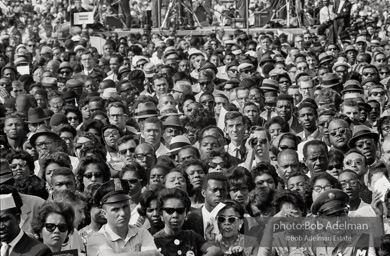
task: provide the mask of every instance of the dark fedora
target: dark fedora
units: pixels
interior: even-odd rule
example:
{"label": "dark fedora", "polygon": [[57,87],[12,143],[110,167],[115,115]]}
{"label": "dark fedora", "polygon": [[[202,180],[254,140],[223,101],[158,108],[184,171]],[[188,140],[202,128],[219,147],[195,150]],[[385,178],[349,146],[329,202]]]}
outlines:
{"label": "dark fedora", "polygon": [[326,63],[328,63],[332,61],[333,61],[333,56],[329,55],[326,53],[321,53],[319,56],[319,62],[320,66]]}
{"label": "dark fedora", "polygon": [[135,110],[135,114],[134,118],[136,119],[152,117],[157,117],[158,115],[155,104],[151,102],[145,102],[147,103],[143,104]]}
{"label": "dark fedora", "polygon": [[163,130],[164,129],[168,127],[175,127],[180,129],[184,132],[185,132],[185,128],[184,128],[179,116],[175,115],[177,116],[168,116],[165,120],[162,125]]}
{"label": "dark fedora", "polygon": [[277,81],[270,79],[264,79],[260,88],[261,89],[264,91],[278,91],[279,89],[279,85]]}
{"label": "dark fedora", "polygon": [[58,135],[50,130],[46,127],[45,126],[41,126],[30,138],[30,144],[34,147],[35,147],[35,143],[38,137],[44,135],[51,137],[52,139],[56,141],[60,141],[61,139]]}
{"label": "dark fedora", "polygon": [[363,93],[363,88],[361,86],[359,81],[355,80],[347,80],[344,85],[344,88],[341,92],[341,94],[344,94],[348,92],[356,92]]}
{"label": "dark fedora", "polygon": [[370,128],[364,125],[356,125],[355,127],[354,125],[353,135],[351,139],[349,140],[348,145],[351,148],[353,148],[356,141],[358,139],[364,136],[368,136],[373,138],[377,144],[378,140],[379,142],[379,134],[371,131]]}
{"label": "dark fedora", "polygon": [[332,73],[328,73],[323,76],[323,77],[321,85],[322,88],[331,88],[340,84],[341,81],[337,75],[338,74]]}
{"label": "dark fedora", "polygon": [[38,108],[30,108],[28,112],[28,121],[27,119],[26,123],[40,123],[50,118],[50,117],[46,115],[44,111],[41,107],[36,107]]}

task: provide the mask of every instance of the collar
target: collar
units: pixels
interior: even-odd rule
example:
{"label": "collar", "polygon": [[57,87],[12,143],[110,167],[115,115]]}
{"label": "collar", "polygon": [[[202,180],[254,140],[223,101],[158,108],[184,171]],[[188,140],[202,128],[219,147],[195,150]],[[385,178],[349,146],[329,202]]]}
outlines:
{"label": "collar", "polygon": [[137,231],[134,229],[129,225],[127,234],[125,239],[123,239],[112,230],[108,224],[106,224],[104,228],[105,231],[108,236],[109,239],[113,242],[120,240],[126,241],[125,242],[125,243],[131,239],[133,237],[137,235]]}
{"label": "collar", "polygon": [[288,123],[290,127],[290,129],[291,129],[294,117],[292,115],[290,119],[288,122]]}
{"label": "collar", "polygon": [[[11,252],[16,245],[21,239],[23,235],[24,234],[22,230],[21,229],[19,233],[9,244],[8,242],[9,247],[10,245],[9,254],[11,254]],[[6,243],[2,242],[3,245]]]}

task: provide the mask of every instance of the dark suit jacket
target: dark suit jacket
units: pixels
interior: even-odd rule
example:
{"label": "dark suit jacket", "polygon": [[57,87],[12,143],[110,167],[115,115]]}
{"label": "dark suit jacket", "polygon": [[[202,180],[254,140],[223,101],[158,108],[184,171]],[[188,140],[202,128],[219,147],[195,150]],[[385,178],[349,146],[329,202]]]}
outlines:
{"label": "dark suit jacket", "polygon": [[294,116],[291,117],[293,118],[292,125],[290,127],[290,132],[296,135],[297,134],[303,131],[303,127],[302,126],[299,122],[297,118]]}
{"label": "dark suit jacket", "polygon": [[52,254],[51,250],[44,244],[35,239],[30,237],[24,233],[21,239],[16,245],[13,249],[10,255],[11,256],[51,256]]}
{"label": "dark suit jacket", "polygon": [[188,230],[192,230],[203,237],[204,237],[204,230],[203,219],[202,210],[201,210],[203,206],[201,208],[195,209],[188,214],[187,219],[184,223],[183,225],[183,229]]}
{"label": "dark suit jacket", "polygon": [[347,0],[344,3],[341,9],[341,11],[342,12],[338,13],[339,6],[341,1],[339,0],[335,0],[334,11],[335,14],[337,14],[337,18],[336,19],[338,23],[344,23],[342,24],[346,27],[349,27],[350,25],[350,14],[352,6],[352,4]]}

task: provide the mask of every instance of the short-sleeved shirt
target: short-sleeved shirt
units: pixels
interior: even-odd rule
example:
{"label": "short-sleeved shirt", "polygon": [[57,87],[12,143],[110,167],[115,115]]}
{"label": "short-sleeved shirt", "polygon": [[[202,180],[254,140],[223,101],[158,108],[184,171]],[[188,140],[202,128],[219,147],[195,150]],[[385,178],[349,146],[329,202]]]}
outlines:
{"label": "short-sleeved shirt", "polygon": [[109,251],[113,253],[134,252],[139,252],[151,250],[156,250],[157,248],[154,242],[153,236],[145,229],[129,225],[129,230],[127,235],[125,239],[123,239],[119,236],[106,224],[96,233],[91,236],[88,241],[87,255],[96,256],[100,255],[104,251]]}
{"label": "short-sleeved shirt", "polygon": [[182,230],[179,235],[171,236],[166,234],[164,230],[161,230],[154,235],[157,248],[161,249],[161,253],[165,256],[183,256],[190,255],[195,256],[202,255],[201,247],[207,242],[203,237],[196,233],[192,230]]}

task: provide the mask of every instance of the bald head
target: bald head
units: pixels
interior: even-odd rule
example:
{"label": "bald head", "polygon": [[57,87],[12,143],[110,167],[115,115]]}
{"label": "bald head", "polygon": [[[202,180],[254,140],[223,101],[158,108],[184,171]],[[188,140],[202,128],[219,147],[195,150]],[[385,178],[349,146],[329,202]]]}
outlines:
{"label": "bald head", "polygon": [[149,169],[154,165],[155,159],[155,150],[153,146],[151,144],[147,143],[141,143],[135,148],[135,152],[134,157],[135,155],[135,161],[138,163],[147,170],[151,170]]}

